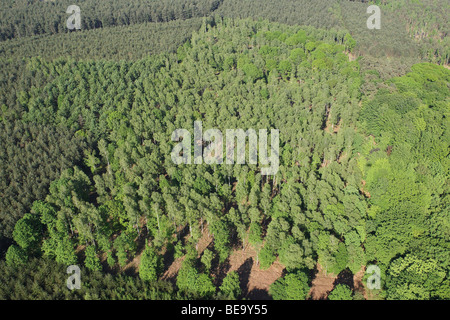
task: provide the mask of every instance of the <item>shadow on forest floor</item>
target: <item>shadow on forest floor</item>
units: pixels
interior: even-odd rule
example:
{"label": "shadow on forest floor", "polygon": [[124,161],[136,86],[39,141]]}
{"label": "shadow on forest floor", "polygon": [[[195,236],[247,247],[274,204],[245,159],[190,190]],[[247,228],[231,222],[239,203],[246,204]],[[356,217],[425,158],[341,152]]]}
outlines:
{"label": "shadow on forest floor", "polygon": [[273,299],[266,290],[262,289],[254,289],[248,293],[246,297],[247,298],[250,300],[273,300]]}
{"label": "shadow on forest floor", "polygon": [[334,288],[335,287],[339,284],[344,284],[350,287],[351,290],[355,289],[354,288],[354,276],[352,272],[348,269],[345,269],[339,273],[333,284]]}
{"label": "shadow on forest floor", "polygon": [[238,269],[237,272],[239,276],[240,284],[242,295],[243,297],[247,296],[248,292],[248,287],[250,276],[251,271],[253,266],[253,258],[249,257]]}

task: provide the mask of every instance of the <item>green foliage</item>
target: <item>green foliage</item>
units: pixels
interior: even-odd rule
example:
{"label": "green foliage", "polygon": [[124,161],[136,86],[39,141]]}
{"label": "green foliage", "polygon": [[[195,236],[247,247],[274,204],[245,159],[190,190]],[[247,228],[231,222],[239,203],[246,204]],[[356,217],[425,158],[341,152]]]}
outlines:
{"label": "green foliage", "polygon": [[174,252],[174,258],[176,259],[181,258],[185,254],[184,250],[183,245],[181,242],[177,242],[175,246],[174,247],[175,251]]}
{"label": "green foliage", "polygon": [[339,284],[334,287],[334,289],[329,293],[328,298],[328,300],[353,300],[353,293],[351,289],[347,285],[343,284]]}
{"label": "green foliage", "polygon": [[192,294],[195,296],[205,298],[210,298],[216,293],[216,289],[211,280],[210,276],[204,273],[199,273],[194,265],[195,259],[192,255],[188,253],[178,273],[176,282],[177,286],[180,290],[186,294]]}
{"label": "green foliage", "polygon": [[273,283],[270,288],[269,292],[274,300],[305,300],[308,294],[309,290],[309,282],[308,278],[305,273],[298,271],[295,273],[291,273]]}
{"label": "green foliage", "polygon": [[297,48],[293,50],[292,50],[290,54],[290,59],[293,63],[298,64],[299,64],[306,58],[306,54],[305,54],[303,49],[301,48]]}
{"label": "green foliage", "polygon": [[212,261],[214,257],[214,255],[212,251],[208,249],[205,249],[201,258],[201,261],[204,265],[207,271],[209,271],[211,268]]}
{"label": "green foliage", "polygon": [[25,250],[20,247],[15,245],[11,245],[8,249],[6,253],[5,258],[6,263],[10,266],[19,266],[23,265],[27,262],[28,258],[27,254],[26,254]]}
{"label": "green foliage", "polygon": [[148,283],[143,281],[138,278],[122,275],[117,275],[105,274],[98,272],[94,272],[84,268],[81,269],[82,279],[82,285],[80,290],[68,290],[66,283],[67,279],[66,266],[47,259],[31,259],[27,264],[19,266],[13,265],[9,266],[5,262],[0,261],[0,295],[0,300],[167,300],[176,299],[177,297],[171,284],[167,282]]}
{"label": "green foliage", "polygon": [[344,44],[346,48],[349,52],[352,52],[356,45],[356,42],[348,32],[345,36],[344,40]]}
{"label": "green foliage", "polygon": [[249,82],[254,82],[257,80],[262,78],[263,77],[263,73],[257,66],[252,63],[247,63],[242,66],[242,70],[244,73],[246,77],[246,81]]}
{"label": "green foliage", "polygon": [[347,249],[344,243],[340,242],[338,245],[338,249],[335,255],[336,260],[336,264],[331,268],[330,269],[331,272],[335,274],[339,274],[340,272],[346,268],[348,261],[348,254]]}
{"label": "green foliage", "polygon": [[278,66],[278,71],[281,73],[279,74],[285,75],[289,74],[292,70],[292,66],[290,61],[284,60],[285,61],[281,61]]}
{"label": "green foliage", "polygon": [[[236,0],[227,0],[218,8],[217,13],[227,17],[238,18],[266,19],[272,22],[278,22],[293,25],[309,26],[331,30],[337,30],[336,37],[348,52],[366,57],[375,57],[385,61],[387,56],[395,61],[395,65],[402,64],[402,59],[412,57],[417,61],[417,57],[442,65],[448,64],[450,60],[449,41],[447,34],[448,26],[445,8],[449,5],[443,0],[428,0],[378,1],[382,11],[382,28],[375,33],[367,28],[366,23],[368,16],[365,15],[368,5],[367,1],[317,0],[313,2],[306,0],[281,0],[276,2],[265,0],[244,1]],[[300,30],[295,35],[272,29],[263,33],[268,41],[279,40],[291,45],[305,43],[305,34]],[[310,36],[306,32],[306,40]],[[377,69],[382,70],[381,64]]]}
{"label": "green foliage", "polygon": [[199,297],[210,298],[215,294],[216,290],[216,288],[212,282],[212,281],[209,275],[205,274],[199,274],[197,278],[196,278],[194,290],[195,290]]}
{"label": "green foliage", "polygon": [[259,223],[257,222],[253,222],[250,224],[249,235],[249,243],[253,245],[253,246],[257,246],[261,244],[262,240],[261,236],[261,227]]}
{"label": "green foliage", "polygon": [[[90,288],[80,295],[54,290],[55,294],[37,293],[29,287],[19,275],[0,288],[1,297],[87,298],[189,298],[241,297],[238,274],[232,272],[225,277],[217,297],[211,261],[218,261],[220,270],[235,246],[254,246],[258,254],[257,262],[263,270],[269,268],[277,258],[288,274],[274,283],[269,292],[276,299],[306,299],[310,281],[300,270],[320,265],[327,273],[337,274],[347,268],[354,274],[375,260],[387,274],[383,296],[392,299],[439,299],[448,297],[449,242],[448,205],[448,69],[428,63],[417,64],[403,77],[417,46],[400,31],[391,38],[385,32],[403,30],[404,15],[397,22],[392,12],[383,17],[385,28],[374,34],[353,21],[365,4],[358,1],[283,1],[275,4],[265,0],[246,1],[154,2],[139,3],[107,0],[119,6],[113,18],[101,9],[98,15],[86,7],[86,28],[102,29],[64,34],[47,23],[53,8],[43,15],[42,25],[23,25],[22,14],[31,10],[16,2],[0,20],[0,37],[13,39],[0,43],[0,97],[0,132],[5,152],[0,155],[0,237],[14,237],[15,243],[6,252],[8,274],[13,266],[32,274],[26,263],[31,262],[40,275],[40,263],[59,269],[48,257],[65,266],[76,263],[84,253],[89,285],[109,288],[105,294]],[[170,138],[176,128],[192,129],[192,120],[202,120],[204,129],[219,128],[224,134],[229,128],[280,130],[280,167],[276,176],[260,175],[261,164],[175,166],[170,155],[174,145]],[[111,278],[99,280],[102,270],[98,256],[106,257],[108,266],[117,271],[137,256],[138,243],[148,243],[140,259],[139,278],[117,278],[122,287],[111,289]],[[176,280],[177,294],[157,281],[162,272],[159,252],[165,248],[178,259],[186,254]],[[207,15],[213,11],[232,17],[259,16],[289,24],[225,18],[185,19]],[[197,250],[208,234],[214,241],[200,258]],[[143,8],[141,17],[124,15],[128,8]],[[338,286],[329,296],[343,297],[349,292]],[[434,61],[448,57],[444,51],[432,56],[420,53]],[[11,12],[16,11],[18,29],[11,29]],[[31,40],[27,35],[46,33]],[[438,48],[436,42],[422,48]],[[30,7],[41,13],[32,0]],[[42,261],[34,261],[43,252]],[[191,139],[196,147],[202,143]]]}
{"label": "green foliage", "polygon": [[32,252],[38,250],[40,242],[42,238],[42,225],[40,221],[39,216],[32,214],[25,214],[16,224],[14,229],[13,234],[14,239],[19,246],[26,252]]}
{"label": "green foliage", "polygon": [[[169,2],[151,1],[147,0],[143,2],[134,0],[125,2],[121,0],[105,0],[100,8],[95,1],[88,0],[83,2],[82,9],[82,15],[83,19],[82,26],[84,30],[122,26],[147,22],[165,22],[205,16],[217,9],[217,1],[212,0],[190,1],[183,1],[179,0]],[[66,21],[68,17],[65,13],[65,9],[73,3],[64,0],[59,7],[52,4],[33,0],[25,3],[19,1],[11,4],[7,10],[2,11],[0,29],[0,42],[7,39],[27,37],[44,34],[54,34],[67,32]],[[61,6],[64,10],[60,10]]]}
{"label": "green foliage", "polygon": [[305,44],[307,40],[307,36],[305,31],[304,30],[300,30],[294,35],[292,35],[285,40],[285,43],[288,45],[293,46],[297,46],[300,44]]}
{"label": "green foliage", "polygon": [[268,246],[264,246],[260,251],[258,255],[259,262],[260,264],[260,268],[264,270],[264,269],[268,269],[273,263],[276,259],[276,257]]}
{"label": "green foliage", "polygon": [[[11,238],[15,223],[26,213],[30,211],[33,201],[39,199],[43,200],[47,194],[50,183],[59,177],[62,170],[66,169],[81,158],[81,149],[87,145],[85,139],[75,136],[73,130],[38,124],[39,120],[35,119],[35,123],[28,123],[20,121],[11,121],[8,115],[8,121],[0,122],[0,138],[5,151],[0,154],[1,169],[0,174],[0,191],[2,195],[0,199],[0,236]],[[12,112],[13,106],[9,103],[8,111]]]}
{"label": "green foliage", "polygon": [[233,272],[229,272],[223,280],[222,284],[220,287],[220,292],[225,295],[225,297],[230,300],[234,300],[241,296],[241,291],[239,277],[238,273],[235,271],[231,271]]}
{"label": "green foliage", "polygon": [[449,282],[446,278],[446,272],[434,259],[423,260],[413,255],[409,254],[403,257],[396,259],[392,262],[389,269],[386,283],[387,293],[387,298],[395,300],[418,300],[441,299],[448,299],[450,296]]}
{"label": "green foliage", "polygon": [[214,244],[215,248],[219,255],[220,262],[224,262],[228,256],[230,251],[229,244],[229,233],[226,225],[222,220],[217,220],[210,225],[210,230],[214,237]]}
{"label": "green foliage", "polygon": [[134,254],[136,250],[137,246],[133,239],[135,238],[132,234],[128,234],[127,232],[123,232],[115,239],[114,244],[114,248],[116,249],[116,253],[118,258],[119,266],[124,267],[128,261],[130,255]]}
{"label": "green foliage", "polygon": [[161,264],[159,256],[152,247],[147,245],[144,251],[141,256],[141,259],[139,267],[139,275],[142,280],[146,281],[155,282],[158,280],[159,274],[161,270]]}
{"label": "green foliage", "polygon": [[[53,238],[46,241],[43,246],[43,250],[47,256],[54,257],[55,261],[62,264],[67,266],[71,265],[75,265],[77,262],[77,258],[74,246],[74,244],[71,239],[67,236],[59,236],[57,239]],[[51,243],[51,245],[48,244]]]}
{"label": "green foliage", "polygon": [[84,263],[87,268],[93,271],[101,271],[102,269],[100,262],[100,260],[98,257],[94,246],[91,245],[86,247],[85,252],[85,259]]}

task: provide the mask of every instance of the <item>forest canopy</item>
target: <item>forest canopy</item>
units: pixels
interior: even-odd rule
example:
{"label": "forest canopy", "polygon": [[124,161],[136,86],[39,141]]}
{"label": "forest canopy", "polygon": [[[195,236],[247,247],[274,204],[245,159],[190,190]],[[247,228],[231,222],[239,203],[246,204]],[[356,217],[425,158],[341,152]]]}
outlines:
{"label": "forest canopy", "polygon": [[[336,283],[324,294],[329,300],[374,299],[450,299],[450,204],[449,200],[450,90],[449,50],[445,19],[438,1],[379,1],[385,25],[376,35],[366,28],[366,1],[212,1],[81,1],[84,29],[69,33],[65,27],[65,1],[3,1],[0,18],[0,299],[239,299],[255,297],[245,272],[270,270],[278,275],[267,287],[265,297],[282,300],[313,299],[314,278],[318,273],[338,278],[343,274],[358,275],[371,265],[380,267],[382,288],[373,290]],[[194,121],[201,121],[204,129],[279,130],[279,170],[273,175],[261,175],[261,163],[176,165],[170,156],[176,143],[171,137],[176,128],[190,132],[190,145],[195,145]],[[79,265],[86,279],[82,290],[69,291],[65,285],[68,265]],[[238,252],[251,253],[251,259],[234,266]]]}

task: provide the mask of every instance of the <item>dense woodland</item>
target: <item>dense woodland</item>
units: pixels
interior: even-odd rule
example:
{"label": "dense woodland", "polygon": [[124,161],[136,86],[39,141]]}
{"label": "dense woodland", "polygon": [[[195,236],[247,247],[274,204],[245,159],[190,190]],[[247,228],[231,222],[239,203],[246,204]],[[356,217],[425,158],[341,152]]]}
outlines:
{"label": "dense woodland", "polygon": [[[257,251],[256,265],[264,271],[276,261],[284,266],[284,274],[269,287],[272,299],[307,299],[318,266],[328,274],[355,273],[372,264],[381,267],[382,289],[371,291],[371,299],[450,299],[450,251],[449,144],[450,78],[449,63],[448,25],[445,1],[379,1],[384,14],[382,30],[367,30],[367,1],[237,1],[233,0],[213,1],[79,1],[83,14],[83,31],[67,32],[65,26],[67,2],[1,1],[0,40],[0,299],[245,299],[242,275],[235,271],[220,274],[233,251],[250,247]],[[204,129],[280,129],[280,169],[275,176],[261,176],[259,165],[175,165],[171,158],[173,130],[183,128],[193,133],[193,122],[202,120]],[[69,291],[66,287],[66,266],[80,264],[84,277],[82,290]],[[362,299],[358,292],[341,283],[328,294],[330,300]],[[178,259],[182,262],[175,279],[168,281],[161,279],[168,262]],[[200,252],[199,243],[206,234],[214,238],[211,246]],[[128,266],[137,261],[135,273]]]}
{"label": "dense woodland", "polygon": [[[110,27],[131,25],[148,22],[167,22],[205,16],[214,11],[221,4],[221,0],[172,0],[166,1],[144,0],[133,0],[129,1],[117,0],[104,0],[100,2],[93,0],[80,0],[75,3],[82,9],[83,15],[82,29],[86,30]],[[67,33],[66,21],[68,17],[65,9],[74,4],[73,1],[10,0],[9,0],[1,0],[2,9],[0,19],[0,40],[28,37],[34,35]]]}

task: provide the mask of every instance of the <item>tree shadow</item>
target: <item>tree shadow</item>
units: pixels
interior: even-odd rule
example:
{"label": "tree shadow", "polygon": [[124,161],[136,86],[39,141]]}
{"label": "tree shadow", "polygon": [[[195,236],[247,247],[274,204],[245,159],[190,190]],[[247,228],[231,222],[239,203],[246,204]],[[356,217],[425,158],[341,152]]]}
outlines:
{"label": "tree shadow", "polygon": [[175,250],[173,245],[168,245],[162,257],[163,270],[162,274],[163,273],[168,270],[175,260],[174,253]]}
{"label": "tree shadow", "polygon": [[[186,237],[189,233],[189,226],[186,226],[176,231],[176,235],[177,241],[174,243],[170,243],[166,245],[166,249],[162,255],[162,268],[161,275],[163,275],[172,266],[176,259],[175,258],[175,246],[177,242],[181,242],[183,248],[185,248],[186,244]],[[175,283],[176,281],[176,276],[172,276],[166,279],[166,280],[170,282]]]}
{"label": "tree shadow", "polygon": [[229,258],[228,258],[222,263],[220,263],[218,255],[215,255],[212,261],[211,265],[211,269],[213,277],[213,282],[216,286],[220,286],[223,282],[223,280],[226,276],[231,267]]}
{"label": "tree shadow", "polygon": [[[134,254],[132,255],[128,254],[128,259],[127,264],[132,262],[135,258],[142,254],[146,247],[148,240],[148,233],[146,228],[142,228],[141,232],[140,232],[138,237],[136,240],[136,250]],[[124,274],[128,276],[133,276],[133,277],[138,275],[138,266],[128,267],[125,271],[124,269]]]}
{"label": "tree shadow", "polygon": [[272,300],[274,299],[270,296],[269,292],[263,289],[254,289],[248,293],[246,297],[247,298],[250,300]]}
{"label": "tree shadow", "polygon": [[[315,264],[313,269],[306,269],[306,268],[303,270],[310,280],[309,284],[311,287],[312,283],[312,280],[314,280],[319,272],[317,265],[318,264]],[[285,268],[284,272],[286,270]]]}
{"label": "tree shadow", "polygon": [[339,284],[344,284],[348,286],[353,292],[354,288],[354,276],[352,272],[347,268],[339,273],[336,279],[333,284],[333,287],[335,287]]}
{"label": "tree shadow", "polygon": [[13,244],[13,241],[11,239],[5,238],[4,238],[0,236],[0,259],[4,259],[5,256],[8,248]]}
{"label": "tree shadow", "polygon": [[184,228],[179,231],[178,230],[177,236],[177,240],[181,242],[184,248],[186,244],[186,238],[189,233],[189,227],[187,224]]}
{"label": "tree shadow", "polygon": [[136,252],[135,256],[143,252],[146,246],[148,239],[148,233],[146,228],[143,228],[139,234],[139,235],[136,242]]}
{"label": "tree shadow", "polygon": [[248,287],[249,279],[251,271],[253,264],[253,258],[250,257],[238,268],[237,272],[239,276],[241,290],[242,292],[242,296],[247,296],[248,292]]}

